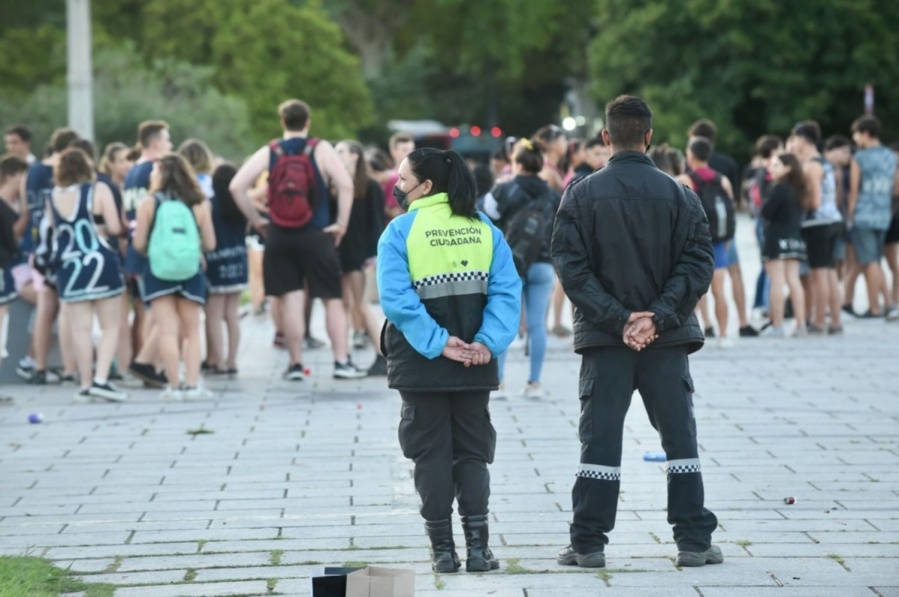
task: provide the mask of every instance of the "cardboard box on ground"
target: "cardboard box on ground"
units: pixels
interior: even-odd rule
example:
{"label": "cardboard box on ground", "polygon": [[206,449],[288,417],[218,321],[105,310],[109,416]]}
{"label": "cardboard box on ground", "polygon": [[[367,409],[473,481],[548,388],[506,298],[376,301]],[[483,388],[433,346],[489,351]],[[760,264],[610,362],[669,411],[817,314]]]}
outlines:
{"label": "cardboard box on ground", "polygon": [[392,569],[379,567],[367,567],[362,569],[350,568],[325,568],[324,576],[312,577],[312,597],[414,597],[415,575],[413,570]]}

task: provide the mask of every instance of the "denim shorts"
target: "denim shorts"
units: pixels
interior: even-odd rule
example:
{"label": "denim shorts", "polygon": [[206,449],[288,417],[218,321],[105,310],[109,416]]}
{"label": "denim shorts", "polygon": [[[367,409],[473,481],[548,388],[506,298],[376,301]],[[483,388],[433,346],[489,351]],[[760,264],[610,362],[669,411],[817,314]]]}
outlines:
{"label": "denim shorts", "polygon": [[883,256],[884,243],[887,231],[855,226],[849,231],[850,241],[855,252],[858,263],[863,266],[872,263],[879,263]]}
{"label": "denim shorts", "polygon": [[734,238],[728,242],[728,251],[727,255],[728,267],[732,265],[737,265],[740,263],[736,245],[736,239]]}
{"label": "denim shorts", "polygon": [[[728,241],[713,242],[714,264],[714,269],[724,269],[729,266],[728,249]],[[729,244],[733,244],[733,240],[731,240]]]}

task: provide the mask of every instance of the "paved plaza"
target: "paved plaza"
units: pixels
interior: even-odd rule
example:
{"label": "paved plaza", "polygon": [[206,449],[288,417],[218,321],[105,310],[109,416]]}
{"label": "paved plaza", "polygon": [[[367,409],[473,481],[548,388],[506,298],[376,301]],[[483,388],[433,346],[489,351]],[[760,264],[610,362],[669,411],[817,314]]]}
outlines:
{"label": "paved plaza", "polygon": [[[310,578],[325,565],[368,563],[416,571],[416,595],[522,597],[601,595],[622,596],[793,597],[899,596],[899,323],[848,321],[844,337],[745,340],[724,351],[711,343],[691,360],[707,504],[721,524],[714,537],[727,557],[722,565],[680,570],[673,565],[676,549],[666,520],[664,463],[644,461],[643,455],[662,449],[636,394],[627,420],[618,522],[607,549],[607,569],[585,570],[556,565],[555,552],[567,543],[571,488],[578,460],[578,358],[559,340],[549,350],[544,381],[550,395],[541,400],[518,397],[527,371],[523,349],[514,347],[508,366],[509,398],[490,403],[499,441],[492,471],[491,544],[502,563],[499,571],[483,574],[432,574],[409,461],[402,456],[396,437],[401,402],[382,379],[332,381],[329,350],[306,353],[312,377],[299,384],[280,380],[287,356],[271,347],[272,331],[269,321],[247,317],[238,380],[211,382],[215,400],[199,403],[161,403],[157,392],[137,389],[125,404],[74,404],[72,388],[21,386],[3,388],[17,400],[0,408],[0,555],[42,555],[92,581],[116,584],[115,597],[310,595]],[[757,256],[744,242],[747,287],[754,281]],[[370,350],[356,352],[355,360],[366,365],[373,357]],[[42,424],[28,424],[29,413],[43,412]],[[315,329],[323,336],[319,306]]]}

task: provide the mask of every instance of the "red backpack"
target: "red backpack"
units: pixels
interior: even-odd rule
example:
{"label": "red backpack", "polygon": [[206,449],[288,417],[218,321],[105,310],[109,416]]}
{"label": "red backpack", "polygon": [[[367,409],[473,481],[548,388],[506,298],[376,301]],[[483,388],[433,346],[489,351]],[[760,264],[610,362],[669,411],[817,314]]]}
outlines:
{"label": "red backpack", "polygon": [[272,164],[269,175],[267,195],[270,219],[275,225],[286,228],[300,228],[306,225],[313,217],[318,198],[315,169],[312,164],[311,155],[319,139],[308,139],[304,149],[300,152],[295,154],[285,152],[280,141],[273,141],[269,146],[272,157]]}

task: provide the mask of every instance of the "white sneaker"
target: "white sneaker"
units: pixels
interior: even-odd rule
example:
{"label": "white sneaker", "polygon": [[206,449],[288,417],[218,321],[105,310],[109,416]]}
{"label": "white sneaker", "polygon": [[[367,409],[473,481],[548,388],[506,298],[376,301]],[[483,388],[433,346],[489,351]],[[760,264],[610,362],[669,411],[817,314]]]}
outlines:
{"label": "white sneaker", "polygon": [[894,321],[899,320],[899,306],[893,306],[889,308],[886,314],[886,321]]}
{"label": "white sneaker", "polygon": [[786,333],[783,326],[769,326],[760,333],[760,337],[773,338],[782,338],[786,337]]}
{"label": "white sneaker", "polygon": [[164,401],[182,401],[184,398],[183,392],[179,389],[166,386],[161,393],[160,396]]}
{"label": "white sneaker", "polygon": [[490,395],[490,399],[506,399],[507,395],[505,389],[504,384],[500,383],[497,390],[493,390]]}
{"label": "white sneaker", "polygon": [[718,348],[725,349],[730,348],[734,346],[734,340],[728,337],[719,337],[717,340]]}
{"label": "white sneaker", "polygon": [[546,393],[539,382],[528,382],[522,392],[523,397],[528,398],[536,399],[545,397]]}
{"label": "white sneaker", "polygon": [[202,385],[198,386],[182,389],[183,400],[205,400],[213,398],[213,393]]}

